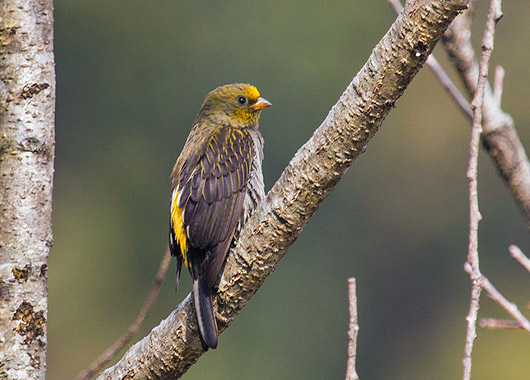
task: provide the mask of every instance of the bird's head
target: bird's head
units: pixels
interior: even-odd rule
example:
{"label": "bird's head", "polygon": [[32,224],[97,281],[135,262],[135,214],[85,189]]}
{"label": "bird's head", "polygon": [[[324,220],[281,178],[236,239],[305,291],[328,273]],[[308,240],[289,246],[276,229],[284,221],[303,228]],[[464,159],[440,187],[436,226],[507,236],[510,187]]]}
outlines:
{"label": "bird's head", "polygon": [[272,103],[261,97],[256,87],[248,84],[242,84],[238,83],[221,86],[211,91],[206,97],[198,114],[198,118],[211,120],[217,124],[224,125],[228,124],[234,127],[241,128],[258,126],[260,111],[265,108],[269,107]]}

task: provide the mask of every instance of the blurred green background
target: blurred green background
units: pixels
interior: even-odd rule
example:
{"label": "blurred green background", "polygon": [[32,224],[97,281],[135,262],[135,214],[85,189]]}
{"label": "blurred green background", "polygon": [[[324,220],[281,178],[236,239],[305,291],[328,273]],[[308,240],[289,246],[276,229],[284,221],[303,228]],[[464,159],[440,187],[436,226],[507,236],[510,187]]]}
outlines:
{"label": "blurred green background", "polygon": [[[55,0],[55,38],[57,81],[57,138],[53,220],[55,240],[49,263],[49,330],[48,379],[72,379],[124,331],[143,303],[167,243],[170,173],[205,94],[216,86],[233,82],[251,82],[274,104],[262,114],[261,130],[266,142],[264,168],[266,187],[268,191],[299,147],[310,137],[396,17],[386,1],[329,1],[325,2],[281,1],[253,2],[102,0]],[[343,379],[347,352],[347,277],[356,276],[358,283],[359,312],[358,371],[362,379],[452,379],[461,377],[466,317],[471,285],[462,267],[467,253],[468,224],[467,165],[470,126],[427,68],[421,71],[358,160],[310,222],[274,272],[228,330],[220,338],[219,348],[204,355],[183,378],[187,379]],[[529,300],[530,276],[508,256],[508,244],[517,244],[530,255],[530,238],[518,211],[487,155],[481,152],[479,165],[480,249],[482,270],[505,295],[523,307]],[[528,65],[530,58],[530,7],[525,0],[504,2],[505,17],[499,22],[492,62],[506,67],[503,108],[514,117],[523,144],[530,147],[530,80]],[[522,331],[479,331],[474,353],[473,379],[528,379],[530,371],[530,338]],[[174,262],[157,303],[135,341],[144,336],[180,302],[191,289],[186,272],[178,295],[174,293]],[[506,317],[503,311],[484,295],[480,312],[481,317]],[[474,29],[474,39],[479,42],[485,15],[482,8]],[[437,56],[446,63],[445,51],[437,47]]]}

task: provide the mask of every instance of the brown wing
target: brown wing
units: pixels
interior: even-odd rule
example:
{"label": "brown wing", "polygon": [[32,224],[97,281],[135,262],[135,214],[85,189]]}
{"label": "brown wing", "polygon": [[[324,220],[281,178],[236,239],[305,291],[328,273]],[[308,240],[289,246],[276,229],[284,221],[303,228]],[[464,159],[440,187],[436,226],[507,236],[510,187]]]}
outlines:
{"label": "brown wing", "polygon": [[173,180],[178,184],[179,194],[177,201],[178,207],[183,210],[182,219],[190,247],[189,254],[192,265],[198,265],[202,267],[202,272],[208,284],[212,286],[223,263],[235,230],[242,217],[244,201],[252,162],[253,152],[252,138],[246,131],[228,127],[221,127],[214,131],[211,136],[204,138],[201,148],[194,152],[198,159],[196,165],[190,165],[186,162],[181,164],[181,170],[172,173],[178,177]]}

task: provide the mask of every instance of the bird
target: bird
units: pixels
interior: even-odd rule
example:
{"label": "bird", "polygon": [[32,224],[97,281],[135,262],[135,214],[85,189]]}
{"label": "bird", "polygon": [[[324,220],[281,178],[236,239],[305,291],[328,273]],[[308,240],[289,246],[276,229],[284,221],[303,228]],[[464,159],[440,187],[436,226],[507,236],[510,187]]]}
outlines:
{"label": "bird", "polygon": [[189,135],[171,173],[171,191],[169,245],[171,254],[176,257],[176,292],[179,284],[182,264],[189,270],[193,281],[193,298],[203,351],[216,348],[218,343],[218,331],[213,308],[212,300],[217,280],[235,235],[265,196],[262,170],[263,150],[263,138],[258,128],[261,111],[272,104],[261,96],[257,88],[249,84],[236,83],[218,87],[207,94],[194,121]]}

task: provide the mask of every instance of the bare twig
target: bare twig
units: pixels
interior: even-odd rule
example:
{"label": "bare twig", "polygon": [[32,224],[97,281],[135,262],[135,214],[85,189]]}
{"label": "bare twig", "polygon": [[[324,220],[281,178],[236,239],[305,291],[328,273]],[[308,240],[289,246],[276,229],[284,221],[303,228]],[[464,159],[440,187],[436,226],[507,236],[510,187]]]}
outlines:
{"label": "bare twig", "polygon": [[479,307],[479,303],[482,281],[479,265],[478,246],[478,224],[481,218],[478,205],[477,183],[478,152],[482,127],[482,112],[490,58],[493,47],[495,25],[502,15],[500,8],[500,0],[491,0],[486,25],[482,42],[482,55],[479,68],[479,73],[476,92],[472,104],[474,116],[471,134],[469,166],[467,173],[469,184],[470,221],[469,226],[469,242],[466,268],[472,280],[472,286],[470,306],[467,318],[467,327],[463,367],[464,371],[463,380],[469,380],[471,376],[472,353],[474,340],[476,336],[476,323]]}
{"label": "bare twig", "polygon": [[356,361],[357,339],[359,329],[357,311],[356,285],[356,281],[353,277],[348,279],[349,299],[349,311],[350,317],[348,335],[348,356],[346,376],[346,380],[359,380],[356,370]]}
{"label": "bare twig", "polygon": [[487,329],[517,329],[521,328],[521,327],[520,323],[514,320],[505,320],[490,318],[482,318],[479,322],[479,327]]}
{"label": "bare twig", "polygon": [[468,314],[466,318],[467,324],[465,348],[463,363],[464,374],[463,377],[464,380],[469,380],[471,375],[472,353],[474,340],[476,337],[476,324],[479,306],[480,295],[482,289],[479,282],[473,278],[471,267],[466,261],[465,267],[472,279],[472,286],[470,306]]}
{"label": "bare twig", "polygon": [[[495,301],[509,313],[515,320],[500,320],[488,318],[483,318],[480,322],[479,326],[485,328],[503,328],[505,329],[520,328],[524,329],[530,333],[530,322],[520,311],[516,305],[505,298],[492,284],[485,276],[481,275],[480,283],[483,289],[487,292],[488,296]],[[530,272],[530,261],[518,247],[512,244],[509,248],[511,256]]]}
{"label": "bare twig", "polygon": [[530,260],[517,246],[513,245],[509,246],[509,251],[512,257],[518,261],[529,273],[530,271]]}
{"label": "bare twig", "polygon": [[428,59],[426,63],[428,66],[439,80],[443,86],[450,94],[458,106],[466,116],[470,119],[474,116],[469,103],[461,92],[455,85],[453,81],[452,81],[433,54]]}
{"label": "bare twig", "polygon": [[[444,87],[449,93],[455,101],[458,106],[466,116],[470,119],[472,119],[473,115],[470,104],[465,97],[450,78],[447,74],[434,55],[435,54],[431,54],[428,58],[426,62],[427,66],[429,67]],[[387,0],[390,4],[396,13],[399,14],[403,9],[403,7],[400,0]]]}
{"label": "bare twig", "polygon": [[502,106],[501,105],[503,89],[503,84],[505,73],[505,69],[501,66],[496,66],[495,70],[493,94],[494,100],[498,107]]}
{"label": "bare twig", "polygon": [[137,333],[144,321],[149,311],[154,304],[158,296],[162,284],[170,264],[170,255],[169,248],[167,248],[161,262],[153,284],[145,301],[141,309],[133,323],[128,328],[124,334],[116,341],[102,354],[95,360],[91,363],[89,367],[81,372],[75,380],[86,380],[90,378],[115,356],[130,339]]}
{"label": "bare twig", "polygon": [[526,331],[530,332],[530,322],[520,311],[516,305],[505,298],[493,285],[486,277],[482,275],[480,281],[482,288],[486,291],[488,296],[491,298],[507,311],[519,324],[521,328],[525,329]]}

